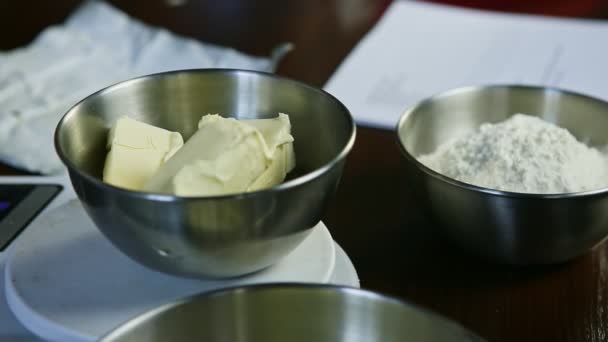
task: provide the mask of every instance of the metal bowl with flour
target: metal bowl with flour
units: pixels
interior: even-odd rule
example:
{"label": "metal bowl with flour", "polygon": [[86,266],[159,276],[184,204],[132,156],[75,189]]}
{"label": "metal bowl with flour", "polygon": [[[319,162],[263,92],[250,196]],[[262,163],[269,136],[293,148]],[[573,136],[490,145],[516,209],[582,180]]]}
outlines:
{"label": "metal bowl with flour", "polygon": [[101,338],[101,342],[169,341],[260,342],[399,342],[405,341],[428,342],[474,342],[483,340],[458,324],[428,311],[392,298],[368,291],[358,289],[325,285],[283,284],[265,284],[220,290],[176,301],[152,310],[132,319]]}
{"label": "metal bowl with flour", "polygon": [[511,264],[546,264],[566,261],[584,253],[605,239],[608,234],[608,178],[603,188],[587,191],[551,194],[537,194],[502,191],[465,183],[439,173],[421,163],[418,158],[435,150],[443,143],[478,129],[481,124],[501,122],[517,113],[534,115],[566,129],[579,140],[589,145],[598,147],[608,145],[608,102],[580,94],[553,88],[522,86],[497,85],[455,89],[428,99],[404,112],[396,128],[397,138],[406,161],[407,177],[411,178],[412,189],[418,197],[431,218],[449,238],[465,249],[490,260]]}

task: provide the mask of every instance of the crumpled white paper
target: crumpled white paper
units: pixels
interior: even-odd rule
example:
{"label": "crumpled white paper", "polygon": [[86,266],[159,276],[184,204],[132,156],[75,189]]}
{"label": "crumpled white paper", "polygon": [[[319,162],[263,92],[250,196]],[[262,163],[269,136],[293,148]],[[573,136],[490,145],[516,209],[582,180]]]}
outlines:
{"label": "crumpled white paper", "polygon": [[152,27],[137,21],[104,2],[91,0],[82,5],[61,25],[47,28],[28,46],[5,52],[0,52],[0,159],[4,162],[23,169],[44,174],[61,173],[64,169],[54,149],[53,136],[57,122],[70,107],[88,95],[102,88],[120,81],[147,74],[178,69],[205,68],[233,68],[266,71],[273,71],[278,61],[289,48],[285,45],[277,47],[269,58],[252,57],[229,48],[221,47],[178,36],[164,29]]}

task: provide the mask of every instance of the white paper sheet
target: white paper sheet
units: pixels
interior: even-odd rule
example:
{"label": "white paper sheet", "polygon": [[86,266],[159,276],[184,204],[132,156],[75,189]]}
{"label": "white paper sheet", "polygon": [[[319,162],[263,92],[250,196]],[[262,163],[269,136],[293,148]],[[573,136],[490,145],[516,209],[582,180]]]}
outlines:
{"label": "white paper sheet", "polygon": [[521,84],[554,86],[608,99],[608,22],[574,19],[563,19],[534,16],[504,14],[410,1],[396,1],[388,9],[380,21],[349,55],[327,83],[325,89],[336,96],[350,109],[358,123],[375,127],[393,129],[402,111],[428,96],[460,86],[488,84]]}
{"label": "white paper sheet", "polygon": [[65,24],[50,27],[41,32],[30,45],[9,51],[0,53],[0,160],[18,167],[45,174],[59,173],[65,170],[55,153],[53,142],[54,129],[61,116],[73,105],[88,95],[102,88],[123,80],[147,74],[171,70],[197,68],[231,68],[272,71],[286,49],[281,45],[267,58],[248,56],[230,48],[202,43],[193,39],[178,36],[164,29],[145,25],[104,2],[91,0],[83,3],[67,20]]}

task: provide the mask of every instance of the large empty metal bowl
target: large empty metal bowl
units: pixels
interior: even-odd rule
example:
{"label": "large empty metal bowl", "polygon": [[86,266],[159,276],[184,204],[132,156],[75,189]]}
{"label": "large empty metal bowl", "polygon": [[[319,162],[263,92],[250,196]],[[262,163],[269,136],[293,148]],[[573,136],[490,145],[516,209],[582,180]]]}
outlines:
{"label": "large empty metal bowl", "polygon": [[[197,277],[227,277],[243,275],[272,265],[297,246],[320,220],[331,196],[336,190],[346,157],[355,140],[355,126],[348,110],[335,98],[323,91],[299,82],[269,74],[251,71],[206,69],[170,72],[133,79],[104,89],[88,97],[69,110],[58,124],[55,136],[56,150],[68,169],[73,186],[86,211],[105,236],[124,253],[143,264],[158,270],[178,275]],[[297,165],[284,183],[266,190],[227,196],[182,198],[168,195],[125,190],[106,184],[101,180],[109,128],[118,117],[126,115],[153,125],[181,133],[185,140],[193,134],[202,115],[213,113],[239,118],[275,118],[279,112],[288,114],[291,121]]]}
{"label": "large empty metal bowl", "polygon": [[163,306],[143,314],[125,323],[101,339],[102,342],[169,341],[258,342],[402,342],[406,341],[431,342],[482,341],[482,339],[455,323],[430,312],[389,297],[358,289],[323,285],[271,284],[228,289],[187,298]]}
{"label": "large empty metal bowl", "polygon": [[402,116],[397,127],[397,137],[407,164],[407,176],[411,178],[412,191],[420,198],[423,206],[448,237],[464,248],[489,260],[512,264],[536,264],[562,262],[582,254],[602,241],[608,234],[608,178],[606,188],[586,192],[544,195],[507,192],[489,189],[457,181],[434,171],[419,162],[416,158],[433,151],[444,142],[475,130],[483,123],[502,121],[517,113],[535,115],[569,130],[579,140],[593,146],[604,146],[608,144],[608,102],[579,94],[552,88],[524,86],[483,86],[457,89],[430,98],[408,110]]}

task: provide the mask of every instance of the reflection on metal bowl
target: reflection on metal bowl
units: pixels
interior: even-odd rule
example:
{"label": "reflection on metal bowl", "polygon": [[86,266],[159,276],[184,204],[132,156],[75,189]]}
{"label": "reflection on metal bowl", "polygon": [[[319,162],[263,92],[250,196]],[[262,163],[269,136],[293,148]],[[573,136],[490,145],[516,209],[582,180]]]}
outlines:
{"label": "reflection on metal bowl", "polygon": [[[336,190],[346,157],[355,142],[355,125],[349,112],[338,100],[321,90],[275,75],[251,71],[202,69],[170,72],[137,78],[104,89],[88,97],[69,110],[57,127],[55,141],[57,152],[67,167],[74,189],[90,217],[109,240],[123,252],[143,264],[158,270],[178,275],[194,277],[226,277],[239,276],[265,268],[275,263],[297,246],[320,220],[331,196]],[[109,128],[118,117],[126,115],[147,123],[181,133],[185,139],[193,134],[202,115],[212,113],[239,118],[274,118],[280,111],[290,115],[297,164],[294,176],[277,186],[256,192],[212,197],[183,197],[126,190],[102,183],[101,174],[106,153],[106,141]]]}

